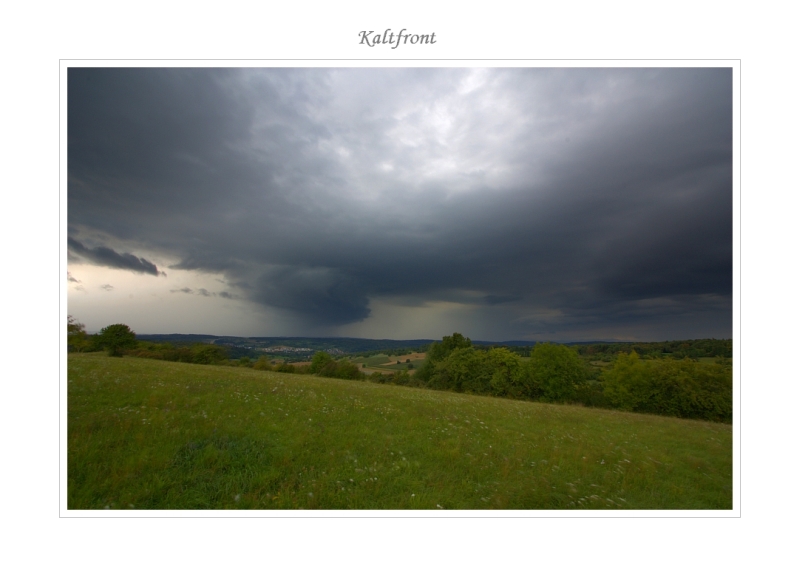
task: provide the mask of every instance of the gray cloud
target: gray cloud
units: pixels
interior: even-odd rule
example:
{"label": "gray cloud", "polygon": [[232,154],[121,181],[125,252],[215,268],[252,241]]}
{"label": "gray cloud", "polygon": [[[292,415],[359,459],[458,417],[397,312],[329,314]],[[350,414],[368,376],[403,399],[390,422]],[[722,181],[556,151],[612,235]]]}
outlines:
{"label": "gray cloud", "polygon": [[137,257],[135,255],[128,253],[121,254],[107,247],[102,246],[91,249],[86,247],[82,243],[71,237],[68,237],[68,246],[69,250],[76,254],[85,258],[96,264],[113,268],[129,270],[135,272],[149,274],[157,276],[160,274],[166,276],[163,272],[160,273],[155,265],[146,259]]}
{"label": "gray cloud", "polygon": [[194,290],[188,287],[186,287],[179,289],[171,289],[170,292],[173,293],[177,293],[192,294],[205,297],[217,297],[217,296],[231,300],[235,300],[237,297],[227,291],[222,291],[218,293],[209,291],[205,288],[201,288]]}
{"label": "gray cloud", "polygon": [[103,284],[105,285],[101,285],[100,288],[106,291],[111,291],[115,288],[112,285],[108,284]]}
{"label": "gray cloud", "polygon": [[[487,335],[512,338],[628,331],[642,335],[729,336],[731,331],[732,257],[732,74],[726,69],[116,69],[71,69],[69,73],[69,234],[115,238],[121,246],[146,246],[151,254],[168,255],[174,269],[222,273],[242,299],[284,312],[309,332],[335,332],[338,327],[371,317],[374,299],[393,299],[413,307],[438,300],[470,306]],[[69,250],[98,264],[158,275],[150,261],[102,247],[89,249],[70,237]],[[233,298],[230,293],[197,289],[195,295]]]}

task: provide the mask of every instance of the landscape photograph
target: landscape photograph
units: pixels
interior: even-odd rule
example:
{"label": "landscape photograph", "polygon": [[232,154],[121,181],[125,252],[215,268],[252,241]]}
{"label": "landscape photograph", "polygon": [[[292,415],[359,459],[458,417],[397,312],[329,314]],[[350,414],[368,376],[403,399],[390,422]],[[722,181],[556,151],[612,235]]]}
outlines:
{"label": "landscape photograph", "polygon": [[734,433],[739,411],[734,378],[734,72],[730,65],[695,67],[685,66],[380,67],[68,67],[66,74],[66,224],[63,234],[66,352],[66,507],[69,511],[283,513],[415,512],[428,516],[555,513],[566,516],[729,513],[735,509]]}

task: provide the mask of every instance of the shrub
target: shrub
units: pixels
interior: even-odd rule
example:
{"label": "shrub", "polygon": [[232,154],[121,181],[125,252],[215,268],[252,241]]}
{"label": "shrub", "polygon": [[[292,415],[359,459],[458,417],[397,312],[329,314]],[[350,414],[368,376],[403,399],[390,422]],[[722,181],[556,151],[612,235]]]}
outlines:
{"label": "shrub", "polygon": [[69,314],[68,318],[67,337],[68,351],[82,352],[87,351],[91,348],[91,343],[85,331],[85,325],[79,322]]}
{"label": "shrub", "polygon": [[727,422],[732,421],[732,372],[730,367],[720,364],[699,363],[688,358],[682,360],[670,359],[641,361],[636,353],[619,354],[612,368],[603,373],[604,395],[612,406],[627,410],[681,417]]}
{"label": "shrub", "polygon": [[323,351],[319,351],[315,353],[312,359],[310,367],[309,372],[313,374],[319,374],[322,368],[334,359],[327,353]]}
{"label": "shrub", "polygon": [[108,352],[109,356],[122,357],[124,349],[133,348],[137,345],[135,333],[126,325],[122,324],[115,324],[104,327],[98,334],[97,342]]}
{"label": "shrub", "polygon": [[223,347],[211,344],[198,344],[191,347],[191,360],[189,361],[197,364],[218,364],[227,360],[227,353]]}
{"label": "shrub", "polygon": [[467,349],[472,347],[471,340],[458,333],[453,333],[453,336],[444,336],[441,342],[435,342],[430,345],[427,352],[425,363],[418,371],[416,376],[420,379],[425,381],[429,381],[433,375],[435,364],[443,360],[447,357],[454,351],[458,349]]}
{"label": "shrub", "polygon": [[411,379],[407,369],[400,371],[396,371],[392,378],[392,382],[397,385],[408,385]]}
{"label": "shrub", "polygon": [[531,359],[527,367],[527,392],[529,396],[551,402],[575,400],[579,387],[586,382],[586,370],[583,362],[578,355],[576,351],[566,346],[552,343],[538,343],[531,352]]}

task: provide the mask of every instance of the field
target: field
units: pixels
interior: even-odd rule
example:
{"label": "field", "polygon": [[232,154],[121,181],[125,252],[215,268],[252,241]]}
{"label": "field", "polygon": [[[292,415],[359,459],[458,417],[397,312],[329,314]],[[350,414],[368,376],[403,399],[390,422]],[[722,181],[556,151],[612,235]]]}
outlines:
{"label": "field", "polygon": [[364,373],[369,374],[376,372],[387,374],[393,374],[397,371],[401,371],[409,367],[412,367],[409,372],[413,375],[416,370],[421,367],[424,362],[426,354],[424,353],[412,353],[396,356],[378,355],[354,357],[352,360]]}
{"label": "field", "polygon": [[555,509],[732,509],[732,429],[730,425],[570,406],[546,404],[230,367],[204,366],[90,353],[68,355],[68,509]]}

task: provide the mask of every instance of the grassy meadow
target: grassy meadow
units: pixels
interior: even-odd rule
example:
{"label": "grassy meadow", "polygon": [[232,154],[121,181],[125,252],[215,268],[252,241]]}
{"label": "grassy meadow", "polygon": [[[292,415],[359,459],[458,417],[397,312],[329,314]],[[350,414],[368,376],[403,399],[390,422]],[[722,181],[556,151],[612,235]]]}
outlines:
{"label": "grassy meadow", "polygon": [[638,509],[732,509],[732,426],[724,424],[562,405],[556,405],[231,367],[186,364],[138,358],[113,358],[100,353],[71,353],[68,358],[68,509],[508,509],[615,510]]}

